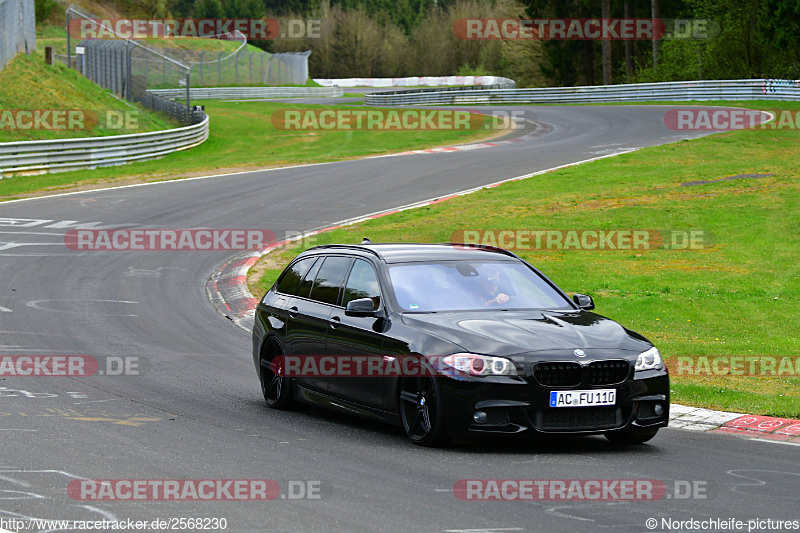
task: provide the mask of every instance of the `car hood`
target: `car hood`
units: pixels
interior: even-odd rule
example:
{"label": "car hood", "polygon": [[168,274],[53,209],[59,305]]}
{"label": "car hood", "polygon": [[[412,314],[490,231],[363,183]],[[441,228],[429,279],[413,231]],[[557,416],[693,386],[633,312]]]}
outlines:
{"label": "car hood", "polygon": [[433,313],[407,313],[403,315],[403,323],[452,342],[473,353],[508,356],[523,353],[540,352],[571,353],[576,349],[604,351],[609,350],[644,351],[651,345],[645,338],[623,327],[615,321],[587,311],[484,311]]}

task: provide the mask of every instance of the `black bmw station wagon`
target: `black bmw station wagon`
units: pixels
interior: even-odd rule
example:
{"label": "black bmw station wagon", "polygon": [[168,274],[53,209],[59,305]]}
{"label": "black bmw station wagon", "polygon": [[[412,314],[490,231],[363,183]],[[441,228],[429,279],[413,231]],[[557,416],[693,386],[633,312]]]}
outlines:
{"label": "black bmw station wagon", "polygon": [[412,443],[434,445],[490,433],[604,434],[611,442],[633,444],[647,441],[669,422],[669,377],[658,349],[644,337],[594,312],[593,298],[577,293],[571,299],[540,271],[510,252],[494,247],[452,244],[365,244],[357,245],[326,245],[309,249],[294,259],[258,304],[253,331],[253,356],[266,402],[271,408],[288,409],[302,402],[402,426]]}

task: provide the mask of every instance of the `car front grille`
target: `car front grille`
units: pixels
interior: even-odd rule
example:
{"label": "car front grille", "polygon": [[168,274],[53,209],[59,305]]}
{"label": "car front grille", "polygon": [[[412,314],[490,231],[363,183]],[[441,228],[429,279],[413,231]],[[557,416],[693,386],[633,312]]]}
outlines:
{"label": "car front grille", "polygon": [[579,362],[544,362],[533,365],[533,373],[536,380],[542,385],[548,387],[568,387],[580,385],[582,378],[582,368]]}
{"label": "car front grille", "polygon": [[623,425],[621,409],[614,406],[602,406],[600,407],[590,407],[560,408],[536,411],[534,418],[536,427],[544,431],[555,431],[560,430],[569,431],[609,429]]}
{"label": "car front grille", "polygon": [[594,361],[584,367],[579,362],[541,362],[533,365],[533,375],[538,383],[546,387],[571,387],[580,385],[584,383],[588,386],[605,386],[617,384],[626,380],[630,373],[630,363],[625,360],[608,360],[606,361]]}
{"label": "car front grille", "polygon": [[596,386],[611,385],[623,382],[628,376],[630,372],[630,362],[623,360],[610,360],[608,361],[597,361],[593,362],[588,365],[588,381],[590,385]]}

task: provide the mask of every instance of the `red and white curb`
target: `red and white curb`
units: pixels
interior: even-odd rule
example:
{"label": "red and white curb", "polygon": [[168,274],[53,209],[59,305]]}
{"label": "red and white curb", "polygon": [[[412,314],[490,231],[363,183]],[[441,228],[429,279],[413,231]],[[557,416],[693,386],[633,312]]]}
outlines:
{"label": "red and white curb", "polygon": [[487,148],[510,144],[525,141],[524,137],[509,140],[462,145],[447,147],[442,147],[408,151],[391,155],[397,156],[415,154],[447,153],[451,152],[468,151],[478,149]]}
{"label": "red and white curb", "polygon": [[206,291],[210,301],[218,312],[246,331],[251,331],[255,310],[259,300],[251,294],[247,286],[247,275],[250,269],[269,250],[263,250],[240,255],[222,265],[214,272],[206,283]]}
{"label": "red and white curb", "polygon": [[709,431],[739,435],[745,437],[778,441],[800,446],[800,420],[728,412],[671,404],[670,409],[670,427],[681,429],[699,431]]}
{"label": "red and white curb", "polygon": [[[551,126],[532,121],[525,119],[515,119],[513,128],[518,128],[522,121],[530,123],[534,125],[534,131],[519,137],[500,141],[491,141],[445,147],[441,147],[407,151],[394,154],[389,154],[382,157],[390,157],[417,154],[450,153],[454,152],[469,151],[479,149],[495,147],[528,141],[542,136],[552,130]],[[490,116],[490,114],[474,111],[470,111],[474,114],[478,114]]]}

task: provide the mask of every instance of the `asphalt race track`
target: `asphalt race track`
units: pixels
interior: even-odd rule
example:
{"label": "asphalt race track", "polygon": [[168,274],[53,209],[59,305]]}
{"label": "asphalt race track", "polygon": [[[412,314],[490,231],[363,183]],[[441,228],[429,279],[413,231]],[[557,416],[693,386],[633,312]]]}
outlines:
{"label": "asphalt race track", "polygon": [[[229,251],[75,252],[64,246],[64,233],[73,227],[190,228],[252,228],[296,232],[573,162],[677,140],[687,135],[666,129],[662,106],[564,107],[517,107],[530,119],[553,128],[549,133],[519,142],[470,151],[386,157],[96,191],[0,204],[0,355],[91,355],[101,361],[138,361],[138,375],[73,377],[15,377],[0,379],[0,518],[115,519],[226,518],[228,531],[631,531],[647,531],[647,518],[675,520],[722,518],[797,519],[800,447],[727,435],[666,429],[646,446],[616,448],[600,437],[560,440],[499,439],[459,448],[425,449],[410,444],[400,430],[312,409],[288,413],[266,409],[252,362],[249,335],[213,310],[204,288],[211,271],[234,254]],[[280,498],[270,501],[84,501],[68,496],[67,485],[74,479],[268,479],[278,481],[284,497],[291,487],[313,488],[315,499]],[[460,501],[452,491],[459,479],[649,479],[663,481],[667,494],[658,501]]]}

